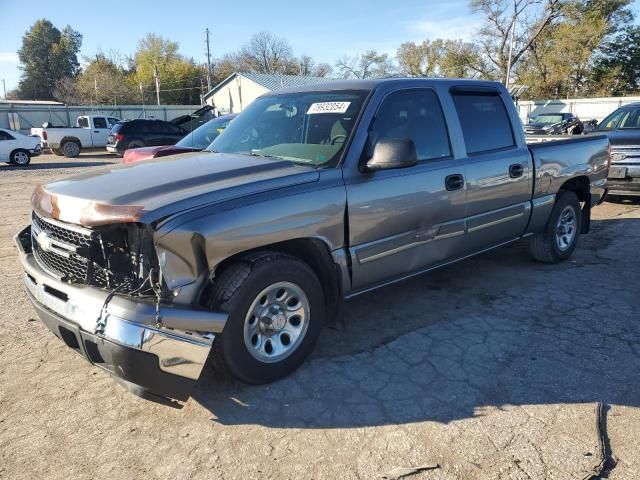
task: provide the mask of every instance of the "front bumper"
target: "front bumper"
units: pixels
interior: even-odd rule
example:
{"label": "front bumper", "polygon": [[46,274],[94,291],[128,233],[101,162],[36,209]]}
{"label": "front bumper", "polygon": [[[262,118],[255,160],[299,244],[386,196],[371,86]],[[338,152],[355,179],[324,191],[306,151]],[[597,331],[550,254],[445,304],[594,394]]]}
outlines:
{"label": "front bumper", "polygon": [[33,157],[38,156],[42,154],[42,148],[38,145],[36,148],[32,149],[29,150],[31,156]]}
{"label": "front bumper", "polygon": [[607,180],[608,195],[629,196],[640,196],[640,165],[635,165],[613,164],[610,170],[610,174],[615,168],[616,176],[612,178],[611,175]]}
{"label": "front bumper", "polygon": [[[216,333],[221,332],[226,321],[226,314],[211,312],[202,313],[209,319],[216,319],[217,323],[212,332],[186,331],[156,325],[155,306],[140,299],[117,295],[110,301],[102,316],[103,328],[96,331],[96,325],[109,292],[95,287],[72,285],[56,278],[38,264],[31,250],[31,236],[29,226],[16,235],[15,240],[20,252],[20,260],[25,273],[24,282],[27,293],[43,323],[68,346],[93,364],[109,372],[122,381],[134,393],[149,397],[157,396],[180,400],[187,400],[192,388],[199,377],[207,358]],[[159,312],[167,311],[167,321],[175,321],[184,318],[194,321],[194,310],[171,307],[162,307]]]}

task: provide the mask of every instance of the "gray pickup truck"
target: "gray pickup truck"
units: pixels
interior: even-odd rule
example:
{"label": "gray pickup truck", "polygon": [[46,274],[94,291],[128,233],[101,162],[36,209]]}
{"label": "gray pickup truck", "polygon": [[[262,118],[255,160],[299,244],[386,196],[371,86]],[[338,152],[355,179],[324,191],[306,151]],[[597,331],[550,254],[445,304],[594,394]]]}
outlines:
{"label": "gray pickup truck", "polygon": [[104,368],[134,392],[149,398],[186,400],[207,359],[247,383],[271,382],[295,370],[311,352],[324,324],[334,322],[345,299],[527,237],[534,258],[551,263],[567,259],[575,248],[580,234],[588,232],[591,208],[603,200],[609,162],[608,139],[601,135],[526,146],[522,126],[508,92],[498,83],[464,80],[386,79],[336,82],[281,91],[258,98],[203,152],[108,168],[38,187],[33,195],[32,224],[16,235],[27,292],[43,322],[64,342],[95,365]]}

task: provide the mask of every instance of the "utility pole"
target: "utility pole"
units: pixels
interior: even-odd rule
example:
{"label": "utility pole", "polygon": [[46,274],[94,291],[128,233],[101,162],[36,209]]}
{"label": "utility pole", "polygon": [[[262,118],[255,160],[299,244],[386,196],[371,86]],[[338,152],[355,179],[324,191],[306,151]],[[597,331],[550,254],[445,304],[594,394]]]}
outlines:
{"label": "utility pole", "polygon": [[211,90],[211,68],[210,45],[210,32],[208,28],[206,28],[206,38],[207,60],[207,92]]}
{"label": "utility pole", "polygon": [[154,61],[154,77],[156,90],[157,102],[158,107],[160,104],[160,93],[159,95],[160,87],[159,75],[158,72],[157,65]]}
{"label": "utility pole", "polygon": [[6,91],[6,85],[4,77],[2,80],[3,85],[4,97],[3,97],[6,101],[7,96]]}
{"label": "utility pole", "polygon": [[512,25],[510,45],[508,59],[507,71],[505,81],[505,86],[509,89],[509,83],[511,74],[511,70],[512,56],[514,45],[515,39],[515,35],[516,19],[514,14],[513,22]]}

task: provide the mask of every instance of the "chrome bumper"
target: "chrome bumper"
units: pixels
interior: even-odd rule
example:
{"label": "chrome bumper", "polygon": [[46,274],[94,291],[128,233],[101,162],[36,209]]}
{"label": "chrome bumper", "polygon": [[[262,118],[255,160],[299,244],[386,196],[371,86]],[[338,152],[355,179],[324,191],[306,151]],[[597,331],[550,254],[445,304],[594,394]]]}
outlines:
{"label": "chrome bumper", "polygon": [[[92,363],[105,369],[128,383],[136,384],[156,395],[184,400],[190,396],[188,392],[200,375],[207,358],[216,333],[222,332],[226,321],[226,314],[171,307],[160,307],[160,313],[164,323],[158,327],[155,318],[155,305],[129,297],[116,295],[111,299],[102,315],[101,311],[109,292],[104,290],[88,286],[71,285],[56,278],[47,272],[37,263],[27,239],[31,239],[29,226],[15,236],[24,272],[24,283],[29,296],[44,323],[62,340]],[[166,327],[170,323],[186,321],[185,325],[206,325],[207,332],[182,330]],[[137,364],[145,363],[147,369],[158,371],[134,372],[133,379],[126,372],[135,370]],[[153,356],[155,360],[151,362],[145,357],[139,362],[137,352]],[[106,354],[91,355],[99,346],[109,350]],[[144,384],[147,377],[156,379],[151,386]],[[126,368],[118,364],[118,359],[126,358]],[[99,317],[105,326],[96,330]],[[171,384],[176,379],[179,387],[174,384],[163,388],[163,383]],[[107,356],[117,360],[101,362]]]}

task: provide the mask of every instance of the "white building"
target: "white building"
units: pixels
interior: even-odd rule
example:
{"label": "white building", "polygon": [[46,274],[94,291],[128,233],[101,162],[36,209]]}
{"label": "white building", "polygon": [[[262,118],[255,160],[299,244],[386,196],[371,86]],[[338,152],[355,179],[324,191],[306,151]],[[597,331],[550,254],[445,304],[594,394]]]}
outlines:
{"label": "white building", "polygon": [[240,112],[254,100],[265,93],[279,89],[328,82],[327,78],[317,77],[271,74],[235,72],[217,85],[210,91],[204,95],[204,102],[214,107],[219,114],[234,113]]}

